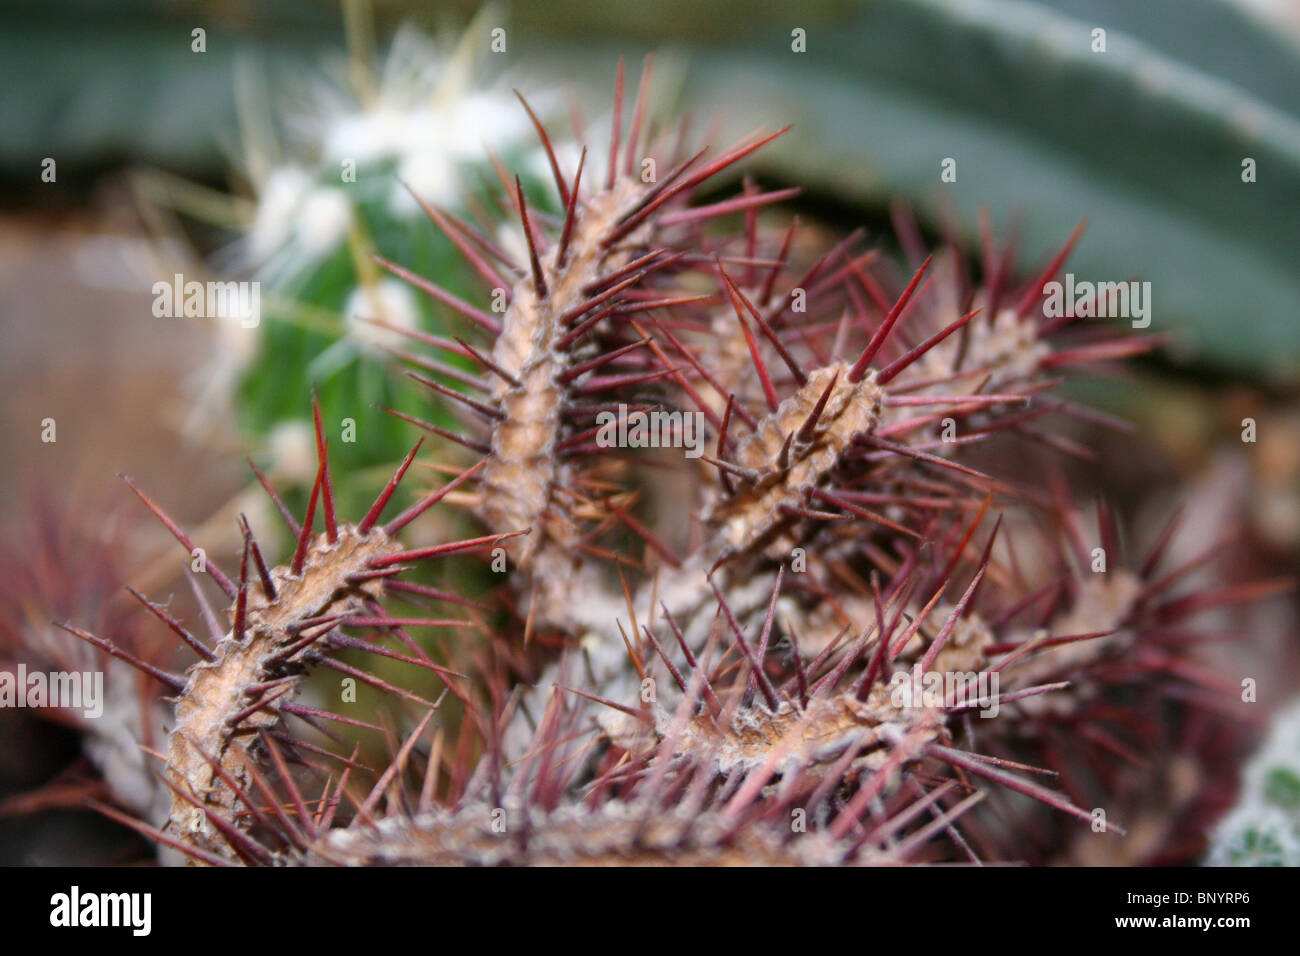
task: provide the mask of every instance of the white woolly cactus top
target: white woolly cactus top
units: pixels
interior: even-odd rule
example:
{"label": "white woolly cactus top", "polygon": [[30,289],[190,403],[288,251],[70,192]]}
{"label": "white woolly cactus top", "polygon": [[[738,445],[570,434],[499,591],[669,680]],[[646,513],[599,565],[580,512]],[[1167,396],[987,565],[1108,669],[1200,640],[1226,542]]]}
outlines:
{"label": "white woolly cactus top", "polygon": [[[499,73],[485,86],[475,86],[473,54],[464,42],[450,50],[415,29],[403,28],[395,36],[370,90],[350,90],[347,83],[313,85],[305,94],[307,109],[298,111],[282,145],[273,141],[274,122],[248,123],[245,162],[257,193],[256,210],[247,237],[246,260],[260,270],[316,261],[334,251],[347,237],[351,210],[360,198],[373,198],[380,190],[389,213],[399,219],[423,215],[411,191],[433,204],[457,204],[466,186],[464,167],[483,163],[483,147],[508,152],[514,146],[541,153],[531,142],[531,126]],[[534,97],[541,107],[547,97]]]}
{"label": "white woolly cactus top", "polygon": [[1215,833],[1206,863],[1215,866],[1300,866],[1300,699],[1275,716],[1268,739],[1245,769],[1239,802],[1221,821]]}

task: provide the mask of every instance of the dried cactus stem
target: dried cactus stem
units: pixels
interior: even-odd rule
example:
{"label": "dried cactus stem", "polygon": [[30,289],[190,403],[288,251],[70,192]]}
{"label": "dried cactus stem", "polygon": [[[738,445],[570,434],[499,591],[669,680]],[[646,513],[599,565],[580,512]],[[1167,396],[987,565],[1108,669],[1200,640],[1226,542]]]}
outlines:
{"label": "dried cactus stem", "polygon": [[[720,498],[706,514],[707,522],[721,527],[721,542],[726,554],[744,552],[769,535],[776,526],[787,519],[789,510],[803,508],[808,489],[816,487],[839,462],[844,451],[857,437],[871,433],[878,421],[884,395],[871,374],[852,382],[848,365],[838,363],[810,372],[807,383],[783,401],[775,411],[759,421],[757,429],[742,440],[735,450],[734,465],[742,479],[733,494]],[[769,546],[779,557],[789,553],[786,542],[778,542]]]}
{"label": "dried cactus stem", "polygon": [[631,249],[647,235],[650,226],[640,227],[615,249],[606,249],[602,240],[635,207],[642,191],[636,182],[620,179],[612,190],[597,195],[583,208],[571,208],[572,236],[564,260],[540,265],[542,280],[528,279],[516,286],[492,354],[494,364],[506,374],[498,377],[494,398],[504,417],[492,432],[491,451],[482,474],[478,514],[490,529],[540,528],[525,547],[521,560],[532,564],[550,543],[569,549],[578,532],[569,517],[570,502],[555,492],[572,484],[568,468],[557,451],[563,412],[572,400],[562,376],[570,367],[574,353],[558,345],[576,314],[590,307],[592,296],[586,290],[631,260]]}
{"label": "dried cactus stem", "polygon": [[[175,704],[175,725],[169,738],[168,771],[174,784],[234,824],[238,797],[225,778],[246,789],[251,783],[245,757],[229,745],[233,740],[275,728],[282,720],[282,710],[296,692],[295,670],[319,630],[362,610],[381,595],[382,579],[353,577],[371,572],[373,559],[394,555],[401,549],[379,527],[362,534],[352,525],[342,524],[335,542],[322,534],[307,552],[300,574],[281,566],[269,572],[275,593],[268,594],[260,582],[246,607],[245,618],[213,649],[213,660],[200,660],[188,669],[186,685]],[[215,852],[226,851],[227,841],[183,792],[173,792],[169,822],[172,832],[200,848]]]}

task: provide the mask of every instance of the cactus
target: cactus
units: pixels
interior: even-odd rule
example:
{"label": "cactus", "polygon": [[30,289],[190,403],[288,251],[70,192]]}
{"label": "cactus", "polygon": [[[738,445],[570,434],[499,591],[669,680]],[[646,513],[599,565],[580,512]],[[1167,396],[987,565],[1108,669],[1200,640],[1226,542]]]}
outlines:
{"label": "cactus", "polygon": [[[1080,449],[1043,425],[1055,416],[1098,417],[1051,394],[1065,370],[1105,367],[1160,344],[1045,311],[1044,299],[1082,230],[1021,284],[1011,272],[1011,252],[987,238],[982,281],[973,283],[960,249],[910,250],[914,262],[896,267],[855,233],[827,241],[794,222],[768,226],[772,207],[796,193],[744,183],[736,196],[698,198],[710,182],[782,136],[759,131],[714,156],[650,121],[648,67],[632,101],[619,63],[608,151],[583,148],[571,166],[525,101],[556,189],[548,204],[504,171],[497,199],[523,238],[513,251],[426,196],[418,204],[504,310],[493,311],[394,255],[378,261],[398,279],[460,317],[436,333],[375,317],[360,326],[402,338],[416,412],[387,409],[430,436],[402,456],[382,490],[354,522],[329,453],[333,417],[313,403],[314,478],[300,519],[261,472],[256,474],[293,538],[292,555],[276,564],[242,518],[237,576],[205,553],[201,570],[227,603],[227,621],[203,637],[157,604],[148,610],[198,658],[180,674],[70,620],[65,633],[144,672],[175,698],[162,765],[166,824],[101,800],[101,811],[201,864],[859,863],[1041,859],[1042,836],[1068,824],[1108,841],[1125,833],[1107,808],[1108,780],[1179,716],[1232,690],[1191,656],[1183,623],[1197,614],[1286,589],[1286,580],[1182,592],[1187,566],[1163,568],[1179,517],[1137,559],[1127,556],[1119,516],[1103,502],[1092,533],[1051,455]],[[450,558],[490,585],[482,595],[402,576],[427,559]],[[448,477],[384,524],[380,520],[414,466]],[[203,549],[134,483],[136,494],[192,557]],[[439,502],[480,527],[464,536],[425,515]],[[377,767],[347,732],[379,734],[389,751]],[[434,542],[401,543],[419,525],[434,528]],[[355,697],[357,681],[377,690],[387,706]],[[1004,467],[1011,455],[1033,463],[1027,478]]]}
{"label": "cactus", "polygon": [[1293,703],[1274,718],[1268,739],[1246,766],[1237,802],[1216,828],[1206,863],[1215,866],[1300,866],[1300,708]]}

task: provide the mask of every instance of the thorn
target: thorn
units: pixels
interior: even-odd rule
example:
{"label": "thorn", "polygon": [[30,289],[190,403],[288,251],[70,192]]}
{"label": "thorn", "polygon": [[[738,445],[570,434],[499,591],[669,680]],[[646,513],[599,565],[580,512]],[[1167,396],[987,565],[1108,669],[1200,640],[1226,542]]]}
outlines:
{"label": "thorn", "polygon": [[765,336],[776,350],[800,387],[804,386],[809,381],[805,372],[761,315],[759,311],[727,275],[721,266],[721,262],[717,260],[717,267],[726,285],[727,291],[738,314],[740,309],[736,304],[737,300],[743,303]]}
{"label": "thorn", "polygon": [[454,366],[420,355],[404,350],[392,348],[384,346],[384,351],[397,358],[462,383],[475,390],[484,393],[489,392],[489,386],[480,378]]}
{"label": "thorn", "polygon": [[313,655],[316,664],[320,666],[354,678],[372,686],[382,691],[417,703],[425,707],[434,707],[432,703],[409,691],[391,684],[374,675],[330,657]]}
{"label": "thorn", "polygon": [[[469,680],[467,675],[438,665],[430,661],[397,652],[377,644],[371,643],[340,633],[330,636],[330,644],[374,654],[431,671],[446,681],[451,677]],[[347,626],[355,626],[356,621],[349,621]]]}
{"label": "thorn", "polygon": [[1087,224],[1087,220],[1083,219],[1078,224],[1062,248],[1030,285],[1016,309],[1016,315],[1021,318],[1026,317],[1042,293],[1045,285],[1056,273],[1068,257],[1081,236]]}
{"label": "thorn", "polygon": [[523,230],[527,241],[535,291],[538,300],[545,300],[548,295],[548,290],[539,260],[537,245],[528,216],[526,200],[523,194],[521,180],[516,175],[515,184],[517,197]]}
{"label": "thorn", "polygon": [[1227,605],[1252,602],[1277,594],[1290,592],[1296,588],[1296,582],[1293,578],[1283,577],[1242,585],[1195,593],[1170,601],[1155,608],[1154,613],[1158,618],[1169,619],[1199,613],[1210,608]]}
{"label": "thorn", "polygon": [[[667,337],[676,350],[692,367],[696,372],[710,384],[721,397],[728,394],[673,334],[652,316],[649,321]],[[698,392],[682,377],[674,376],[675,380],[692,401],[705,415],[710,424],[717,429],[721,429],[721,423],[716,414],[702,399]],[[664,367],[671,367],[667,357],[657,343],[651,342],[649,346]],[[752,428],[757,428],[756,421],[742,406],[736,405],[735,412]],[[633,328],[641,335],[645,334],[638,322],[632,321]]]}
{"label": "thorn", "polygon": [[567,384],[586,373],[602,366],[645,346],[650,342],[650,338],[643,338],[630,344],[599,355],[589,360],[573,366],[567,369],[558,377],[558,381]]}
{"label": "thorn", "polygon": [[116,822],[128,827],[146,837],[173,848],[194,859],[212,866],[226,867],[233,865],[231,861],[173,838],[159,829],[136,819],[121,811],[92,799],[86,802],[90,808]]}
{"label": "thorn", "polygon": [[386,585],[389,590],[396,590],[436,600],[475,608],[481,610],[490,610],[489,606],[482,603],[449,591],[446,591],[426,585],[402,580],[391,580]]}
{"label": "thorn", "polygon": [[503,412],[491,405],[472,398],[459,391],[452,389],[424,376],[406,369],[403,373],[409,378],[439,394],[461,403],[490,419],[498,420],[504,417]]}
{"label": "thorn", "polygon": [[629,260],[611,271],[602,273],[592,281],[584,285],[581,290],[584,295],[590,296],[622,280],[633,273],[640,272],[649,273],[662,270],[679,262],[685,262],[692,255],[685,251],[668,253],[664,247],[651,249],[635,258]]}
{"label": "thorn", "polygon": [[582,385],[577,391],[585,395],[592,395],[612,389],[628,387],[651,382],[674,376],[680,370],[674,367],[660,371],[641,374],[637,373],[618,376],[594,376]]}
{"label": "thorn", "polygon": [[321,461],[315,480],[291,565],[291,573],[296,576],[301,574],[308,546],[313,530],[315,512],[322,482],[325,465]]}
{"label": "thorn", "polygon": [[324,507],[324,517],[328,539],[331,544],[336,543],[338,537],[327,452],[328,444],[324,436],[320,407],[314,388],[312,399],[316,443],[318,458],[322,471],[322,490],[321,495]]}
{"label": "thorn", "polygon": [[749,648],[741,630],[721,592],[711,577],[709,583],[732,631],[738,646],[749,663],[759,688],[772,711],[776,711],[780,705],[774,690],[762,668],[760,662],[756,660]]}
{"label": "thorn", "polygon": [[436,627],[476,627],[475,622],[452,618],[428,618],[377,616],[361,616],[349,616],[340,622],[344,626],[356,628],[367,628],[386,629],[411,626]]}
{"label": "thorn", "polygon": [[789,504],[782,503],[778,505],[778,511],[783,515],[817,521],[843,521],[848,520],[846,515],[816,510]]}
{"label": "thorn", "polygon": [[945,328],[921,343],[881,371],[877,377],[877,384],[882,385],[886,384],[919,358],[954,332],[963,327],[974,317],[980,313],[980,308],[968,313]]}
{"label": "thorn", "polygon": [[665,214],[661,217],[660,222],[664,227],[695,222],[775,203],[800,195],[804,190],[800,187],[792,187],[784,189],[735,198],[704,206],[693,207]]}
{"label": "thorn", "polygon": [[174,618],[162,610],[161,606],[155,604],[149,601],[139,592],[128,585],[126,589],[140,603],[156,617],[160,620],[200,656],[209,661],[215,660],[215,656],[208,647],[191,634]]}
{"label": "thorn", "polygon": [[[720,460],[726,451],[728,431],[735,403],[734,394],[728,394],[721,427],[718,433],[715,456]],[[719,468],[719,476],[724,492],[728,495],[734,494],[734,488],[725,470]]]}
{"label": "thorn", "polygon": [[717,267],[729,295],[754,365],[760,380],[768,407],[773,413],[777,410],[779,403],[769,374],[760,354],[756,343],[745,320],[740,302],[731,290],[731,285],[719,262]]}
{"label": "thorn", "polygon": [[587,149],[584,145],[581,152],[579,163],[575,176],[574,185],[566,206],[565,219],[553,267],[556,271],[564,264],[576,219],[576,210],[579,188],[587,154]]}
{"label": "thorn", "polygon": [[635,154],[639,139],[640,128],[642,123],[650,78],[652,73],[653,55],[648,52],[643,62],[643,68],[638,89],[629,136],[629,141],[625,156],[625,175],[630,177],[633,173],[635,166]]}
{"label": "thorn", "polygon": [[674,568],[682,568],[682,562],[660,538],[629,514],[616,506],[610,505],[610,510],[635,533],[640,537]]}
{"label": "thorn", "polygon": [[[698,670],[698,663],[675,620],[669,611],[666,605],[661,602],[661,606],[665,619],[668,623],[682,651],[689,667],[694,671]],[[715,715],[721,713],[723,708],[705,674],[700,672],[702,683],[702,691],[712,710]]]}
{"label": "thorn", "polygon": [[987,563],[980,567],[966,591],[942,628],[928,649],[920,664],[920,668],[923,673],[928,673],[938,654],[950,636],[959,618],[965,611],[984,576],[987,569]]}
{"label": "thorn", "polygon": [[369,581],[390,579],[413,568],[409,565],[401,565],[379,571],[358,572],[347,574],[344,579],[349,585],[357,585]]}
{"label": "thorn", "polygon": [[530,528],[525,530],[493,535],[436,545],[395,554],[372,557],[367,563],[368,567],[379,569],[407,561],[418,561],[426,558],[461,552],[488,545],[494,545],[503,540],[532,533]]}
{"label": "thorn", "polygon": [[491,450],[488,444],[459,434],[426,421],[382,405],[375,404],[371,406],[380,409],[417,427],[482,454],[488,454]]}
{"label": "thorn", "polygon": [[248,560],[250,539],[245,535],[240,567],[238,594],[233,621],[233,635],[236,642],[242,642],[244,637],[247,615]]}
{"label": "thorn", "polygon": [[277,590],[256,540],[252,533],[245,515],[241,513],[239,517],[239,523],[247,546],[251,547],[256,569],[257,569],[264,593],[269,600],[274,600],[277,596]]}
{"label": "thorn", "polygon": [[876,677],[885,673],[885,667],[890,664],[890,640],[907,600],[900,601],[890,627],[886,627],[884,604],[881,598],[878,573],[873,572],[871,576],[871,586],[877,633],[877,649],[861,679],[856,696],[858,700],[865,702],[868,698]]}
{"label": "thorn", "polygon": [[521,381],[480,351],[458,336],[455,341],[465,349],[467,355],[489,370],[496,374],[511,386],[517,388],[521,386]]}
{"label": "thorn", "polygon": [[1157,344],[1168,340],[1168,336],[1149,336],[1142,338],[1128,338],[1090,344],[1067,350],[1053,352],[1042,359],[1040,363],[1043,368],[1054,368],[1059,366],[1133,357],[1151,351]]}
{"label": "thorn", "polygon": [[[660,190],[657,194],[610,232],[603,242],[606,247],[613,245],[634,230],[656,210],[671,199],[747,156],[787,132],[791,127],[787,126],[752,143],[739,145],[716,159],[687,179]],[[703,151],[684,163],[680,170],[674,170],[673,179],[703,155]],[[665,185],[671,180],[666,178]]]}
{"label": "thorn", "polygon": [[777,458],[776,465],[776,470],[782,474],[788,469],[790,460],[790,452],[794,436],[794,432],[788,432]]}
{"label": "thorn", "polygon": [[187,682],[182,676],[170,673],[150,664],[118,647],[110,640],[98,638],[76,627],[56,621],[50,621],[57,627],[89,643],[112,656],[127,662],[141,671],[155,678],[176,692],[184,691]]}
{"label": "thorn", "polygon": [[394,759],[388,765],[366,798],[361,808],[361,814],[371,814],[378,805],[378,801],[397,774],[403,772],[416,743],[422,735],[439,708],[442,697],[438,702],[431,705],[426,714],[404,742]]}
{"label": "thorn", "polygon": [[214,643],[218,643],[224,638],[226,630],[218,620],[215,612],[207,596],[199,584],[197,574],[191,570],[186,568],[186,581],[199,607],[200,614],[208,628],[210,638]]}
{"label": "thorn", "polygon": [[556,340],[555,347],[558,352],[568,350],[571,345],[594,327],[601,320],[619,311],[622,306],[622,302],[615,302],[608,307],[593,314]]}
{"label": "thorn", "polygon": [[239,745],[236,751],[242,757],[245,768],[252,779],[255,786],[267,801],[270,809],[280,825],[277,831],[284,840],[301,849],[306,847],[307,840],[301,829],[297,827],[284,811],[279,798],[244,747]]}
{"label": "thorn", "polygon": [[618,293],[634,285],[642,280],[649,270],[644,270],[633,275],[612,286],[563,313],[557,321],[558,325],[565,326],[595,306],[607,301]]}
{"label": "thorn", "polygon": [[287,684],[276,692],[259,700],[235,713],[224,721],[227,727],[236,728],[247,718],[253,714],[267,707],[295,689],[294,684]]}
{"label": "thorn", "polygon": [[263,829],[274,832],[271,825],[246,789],[231,777],[218,760],[205,751],[195,740],[182,731],[178,731],[188,746],[192,748],[208,764],[243,805],[248,808],[249,812]]}
{"label": "thorn", "polygon": [[1180,505],[1175,511],[1164,528],[1138,572],[1139,579],[1147,580],[1157,567],[1164,556],[1169,544],[1182,521],[1185,505]]}
{"label": "thorn", "polygon": [[[776,607],[784,579],[785,568],[783,564],[778,566],[778,571],[765,617],[756,654],[759,669],[762,669],[769,646],[770,637],[775,618]],[[751,686],[755,682],[751,679]]]}
{"label": "thorn", "polygon": [[371,257],[385,269],[415,286],[453,310],[468,318],[494,335],[500,334],[501,329],[500,324],[493,316],[473,306],[430,281],[396,264],[371,252]]}
{"label": "thorn", "polygon": [[[183,546],[192,553],[197,550],[194,544],[172,519],[168,516],[123,473],[119,473],[119,476]],[[209,557],[205,561],[206,571],[231,600],[235,599],[236,591],[232,582]]]}
{"label": "thorn", "polygon": [[298,538],[300,527],[283,501],[273,488],[264,474],[259,470],[250,457],[245,458],[263,488],[269,496],[289,528],[294,539]]}
{"label": "thorn", "polygon": [[424,439],[420,439],[403,460],[393,476],[386,485],[361,521],[357,528],[358,534],[363,537],[370,531],[398,486],[422,445]]}
{"label": "thorn", "polygon": [[[984,517],[993,500],[993,493],[988,492],[966,529],[940,579],[947,582],[954,572],[966,548]],[[991,552],[992,545],[1001,524],[1001,515],[998,520],[985,552],[987,556]]]}
{"label": "thorn", "polygon": [[712,465],[723,472],[733,474],[750,484],[755,484],[761,479],[762,473],[757,470],[741,466],[705,455],[701,455],[700,460]]}
{"label": "thorn", "polygon": [[461,233],[469,238],[485,252],[513,272],[518,273],[522,271],[514,261],[497,245],[491,241],[479,230],[469,224],[449,210],[442,210],[443,214]]}
{"label": "thorn", "polygon": [[[1063,797],[1031,781],[1025,780],[975,759],[968,754],[937,744],[930,744],[927,749],[937,757],[953,765],[990,779],[1024,795],[1031,797],[1057,809],[1090,823],[1094,820],[1091,814],[1075,806]],[[1107,822],[1103,825],[1106,831],[1114,831],[1124,836],[1126,831],[1114,824]]]}
{"label": "thorn", "polygon": [[814,497],[888,529],[915,539],[920,540],[921,536],[909,529],[886,518],[882,515],[854,504],[828,491],[814,487],[807,490],[810,496]]}
{"label": "thorn", "polygon": [[622,56],[619,57],[617,67],[612,122],[612,130],[606,186],[606,190],[613,190],[617,172],[618,158],[621,130],[625,64]]}
{"label": "thorn", "polygon": [[264,748],[269,752],[278,774],[288,790],[302,827],[310,837],[315,838],[318,834],[299,788],[290,774],[279,749],[275,744],[273,739],[263,730],[261,735]]}
{"label": "thorn", "polygon": [[1040,636],[1018,643],[988,644],[984,652],[990,657],[1003,654],[1011,655],[989,672],[1000,672],[1030,651],[1037,651],[1056,646],[1099,639],[1118,633],[1116,629],[1048,638]]}
{"label": "thorn", "polygon": [[865,235],[865,229],[859,228],[854,230],[808,269],[798,282],[794,283],[779,305],[768,314],[768,321],[774,328],[778,324],[777,320],[793,302],[796,289],[810,289],[813,282],[828,265],[842,256]]}
{"label": "thorn", "polygon": [[391,537],[433,505],[474,475],[485,466],[487,459],[482,459],[476,464],[462,472],[449,482],[427,496],[421,501],[411,507],[387,524],[384,528],[385,533]]}
{"label": "thorn", "polygon": [[346,716],[296,703],[286,703],[282,708],[287,712],[303,718],[316,718],[334,721],[380,733],[384,730],[379,726]]}
{"label": "thorn", "polygon": [[986,474],[949,460],[885,440],[874,435],[866,435],[863,440],[881,449],[947,468],[972,477],[987,481],[993,480]]}
{"label": "thorn", "polygon": [[291,634],[313,627],[319,626],[320,630],[315,631],[287,646],[267,659],[266,664],[271,665],[276,665],[292,659],[301,651],[327,634],[337,626],[339,621],[347,615],[341,614],[337,614],[299,622],[288,629]]}
{"label": "thorn", "polygon": [[456,247],[461,254],[482,277],[489,287],[505,289],[508,293],[512,284],[481,254],[472,247],[464,234],[457,229],[442,212],[415,193],[414,189],[407,183],[399,178],[402,184],[430,218]]}
{"label": "thorn", "polygon": [[928,256],[923,262],[905,289],[886,316],[850,372],[849,381],[856,383],[863,378],[868,368],[884,344],[917,288],[922,278],[933,260],[933,256]]}
{"label": "thorn", "polygon": [[815,435],[815,428],[838,381],[839,372],[836,371],[825,389],[819,398],[814,408],[796,434],[797,441],[802,445],[810,444]]}
{"label": "thorn", "polygon": [[606,698],[591,694],[584,691],[556,684],[561,691],[575,694],[589,700],[622,712],[649,726],[653,726],[653,721],[645,714],[635,709]]}
{"label": "thorn", "polygon": [[562,205],[568,206],[570,198],[569,190],[561,173],[551,141],[543,125],[518,89],[513,90],[528,115],[537,133],[547,155]]}
{"label": "thorn", "polygon": [[642,625],[643,632],[664,663],[671,676],[681,691],[686,692],[688,688],[683,676],[668,656],[663,648],[655,638],[648,626]]}
{"label": "thorn", "polygon": [[765,308],[769,305],[776,280],[788,259],[789,252],[793,237],[798,224],[798,217],[793,217],[787,229],[776,259],[778,264],[772,267],[767,276],[758,298],[759,307]]}

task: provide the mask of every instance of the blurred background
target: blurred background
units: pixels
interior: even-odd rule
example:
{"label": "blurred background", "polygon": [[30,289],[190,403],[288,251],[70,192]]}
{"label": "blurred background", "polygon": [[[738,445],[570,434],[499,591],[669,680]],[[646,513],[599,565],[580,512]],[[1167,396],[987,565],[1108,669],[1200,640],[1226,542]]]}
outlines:
{"label": "blurred background", "polygon": [[[348,323],[358,297],[392,322],[426,326],[437,319],[403,287],[380,280],[365,253],[374,250],[428,274],[451,268],[451,252],[396,183],[398,176],[438,202],[471,204],[492,169],[480,160],[484,146],[541,178],[548,175],[512,86],[550,118],[577,115],[600,131],[616,62],[656,54],[657,115],[689,121],[714,144],[761,127],[796,126],[746,168],[766,187],[803,186],[791,210],[832,230],[866,226],[886,250],[899,250],[893,226],[908,209],[927,240],[954,239],[978,262],[981,230],[1015,244],[1022,273],[1056,249],[1082,218],[1089,224],[1069,267],[1081,279],[1150,281],[1152,331],[1169,342],[1118,379],[1070,383],[1071,395],[1137,423],[1136,436],[1081,434],[1095,457],[1072,468],[1071,483],[1081,495],[1107,494],[1148,542],[1175,502],[1187,506],[1184,560],[1229,534],[1235,580],[1294,572],[1300,544],[1300,0],[729,0],[576,0],[514,3],[257,0],[51,0],[0,7],[0,371],[7,385],[0,421],[0,526],[10,578],[5,666],[18,656],[19,633],[57,615],[92,622],[128,611],[106,596],[127,583],[189,599],[165,537],[113,476],[126,470],[185,526],[225,535],[252,504],[243,456],[250,453],[285,484],[311,480],[306,391],[317,384],[327,414],[345,415],[353,395],[400,407],[407,390],[393,382],[374,332]],[[0,710],[0,863],[129,862],[149,856],[131,834],[76,806],[95,788],[70,722]],[[1231,672],[1259,676],[1259,701],[1212,780],[1177,778],[1149,808],[1150,834],[1126,859],[1082,860],[1062,848],[1060,862],[1193,862],[1204,857],[1215,819],[1242,796],[1238,769],[1300,686],[1293,596],[1232,611]],[[254,278],[263,283],[263,325],[154,316],[154,284],[180,271],[193,278]],[[390,421],[339,452],[361,498],[404,450],[409,430]],[[1269,858],[1299,863],[1300,752],[1281,755],[1296,783],[1273,802],[1268,832],[1251,836]],[[1177,815],[1212,790],[1185,828]],[[350,161],[359,189],[336,189]],[[956,181],[939,179],[951,158]]]}

